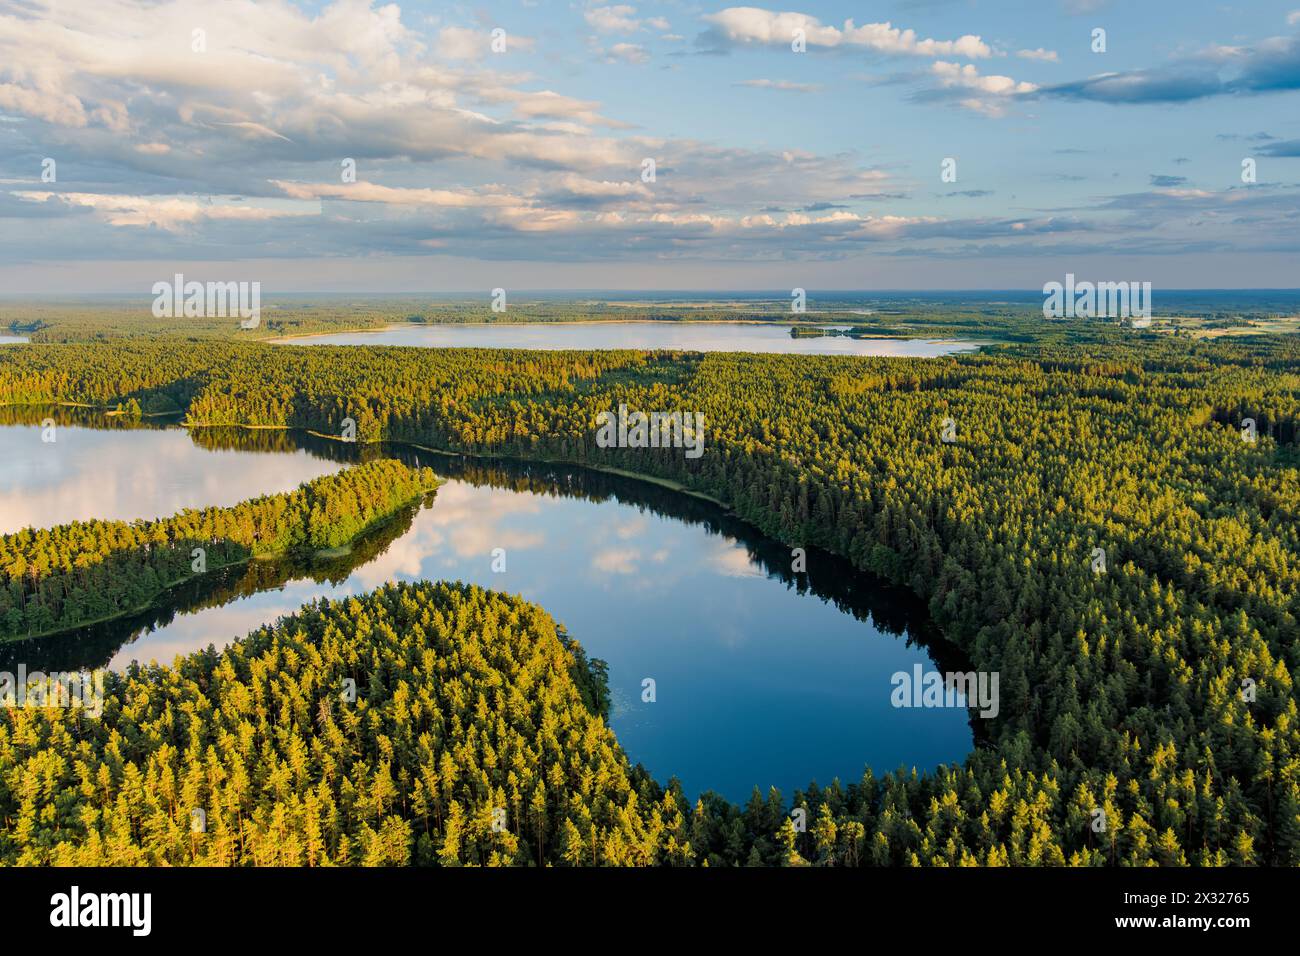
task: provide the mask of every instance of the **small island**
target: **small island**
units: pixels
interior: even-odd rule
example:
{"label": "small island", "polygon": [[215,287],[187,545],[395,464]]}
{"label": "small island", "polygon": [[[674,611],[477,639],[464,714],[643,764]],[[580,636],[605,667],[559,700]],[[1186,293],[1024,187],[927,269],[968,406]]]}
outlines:
{"label": "small island", "polygon": [[339,555],[354,541],[442,483],[430,469],[409,467],[394,459],[375,460],[304,484],[290,492],[260,497],[230,507],[183,511],[169,518],[150,521],[104,521],[74,522],[47,529],[26,529],[0,537],[0,640],[17,640],[59,633],[138,612],[153,606],[168,589],[213,571],[242,563],[288,555]]}

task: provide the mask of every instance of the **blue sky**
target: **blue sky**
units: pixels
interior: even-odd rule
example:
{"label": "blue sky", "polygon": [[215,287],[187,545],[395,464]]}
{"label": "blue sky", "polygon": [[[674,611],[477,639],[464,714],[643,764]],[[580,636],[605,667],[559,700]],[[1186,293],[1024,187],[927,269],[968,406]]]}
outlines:
{"label": "blue sky", "polygon": [[[260,281],[268,291],[468,291],[499,286],[518,289],[1035,288],[1064,276],[1152,282],[1159,287],[1300,287],[1300,0],[1235,4],[1064,0],[1019,3],[919,0],[865,4],[830,2],[751,7],[675,2],[315,3],[172,0],[0,0],[0,292],[142,292],[179,270],[189,278]],[[955,182],[941,178],[945,158],[955,160]],[[1245,159],[1255,163],[1254,182],[1242,181]],[[1094,30],[1105,30],[1105,52],[1095,51]],[[655,160],[654,181],[642,178],[645,159]]]}

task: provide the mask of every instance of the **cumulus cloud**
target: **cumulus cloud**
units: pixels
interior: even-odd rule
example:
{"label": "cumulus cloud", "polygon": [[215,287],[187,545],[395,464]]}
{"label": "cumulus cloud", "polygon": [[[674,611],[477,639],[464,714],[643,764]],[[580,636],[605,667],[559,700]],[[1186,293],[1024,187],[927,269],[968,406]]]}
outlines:
{"label": "cumulus cloud", "polygon": [[58,89],[50,90],[48,77],[34,78],[34,86],[26,87],[13,83],[0,83],[0,108],[7,112],[28,116],[58,125],[80,127],[87,125],[87,115],[81,100],[72,93]]}
{"label": "cumulus cloud", "polygon": [[[753,143],[772,137],[773,149],[656,135],[619,117],[618,100],[569,95],[563,69],[536,77],[515,58],[490,54],[490,27],[439,22],[421,32],[384,0],[336,0],[320,8],[278,0],[211,5],[201,0],[106,0],[84,5],[23,0],[38,16],[22,16],[0,4],[0,219],[13,221],[0,236],[0,261],[133,259],[412,256],[427,262],[430,253],[492,261],[577,262],[789,261],[998,248],[1045,255],[1045,239],[1063,243],[1106,232],[1096,220],[1015,197],[1023,215],[951,218],[960,201],[928,196],[857,130],[830,153],[800,147],[801,135],[772,123]],[[1142,102],[1171,75],[1207,76],[1207,91],[1287,89],[1290,40],[1213,48],[1159,70],[1108,74],[1069,94],[1067,84],[1045,89],[962,62],[991,53],[977,36],[935,41],[886,24],[827,26],[807,16],[733,7],[711,16],[709,26],[726,44],[786,47],[791,22],[808,29],[808,46],[912,57],[910,71],[881,83],[871,95],[889,96],[893,82],[925,85],[916,96],[997,117],[1036,96]],[[1127,220],[1129,234],[1169,226],[1168,245],[1205,240],[1203,222],[1257,237],[1293,234],[1296,205],[1281,191],[1219,194],[1192,189],[1179,177],[1153,177],[1150,191],[1094,201],[1088,212]],[[568,14],[591,69],[611,71],[601,61],[643,62],[663,23],[630,4],[577,5]],[[808,93],[824,89],[814,82],[760,77],[711,79],[761,91]],[[1257,156],[1300,156],[1298,142],[1249,137]],[[41,156],[58,155],[60,183],[38,184]],[[194,24],[207,29],[206,53],[190,49]],[[640,179],[646,156],[659,164],[656,182]],[[340,181],[340,160],[355,163],[356,182]],[[77,170],[76,186],[63,182],[64,170]],[[942,194],[977,198],[989,189]],[[39,231],[17,223],[41,219]]]}
{"label": "cumulus cloud", "polygon": [[625,181],[597,180],[573,174],[565,174],[550,183],[546,192],[546,202],[591,205],[617,201],[621,203],[631,200],[650,200],[654,194],[646,184],[639,181]]}
{"label": "cumulus cloud", "polygon": [[974,65],[968,64],[963,65],[947,61],[934,61],[929,76],[938,82],[938,87],[923,90],[914,95],[915,100],[953,102],[959,107],[994,118],[1006,115],[1008,103],[1017,97],[1023,97],[1034,92],[1037,88],[1034,84],[995,74],[981,75]]}
{"label": "cumulus cloud", "polygon": [[[239,170],[254,156],[273,157],[279,162],[306,162],[352,155],[360,143],[370,155],[423,160],[460,156],[538,166],[587,168],[636,158],[616,142],[592,136],[581,126],[621,126],[599,115],[596,104],[549,91],[519,90],[512,76],[468,67],[442,54],[466,55],[487,47],[489,32],[445,27],[429,44],[403,26],[397,6],[374,7],[362,0],[338,0],[314,16],[282,0],[213,6],[194,0],[169,0],[149,6],[124,0],[107,0],[74,11],[50,2],[38,20],[0,15],[0,109],[69,130],[84,130],[88,152],[96,130],[110,130],[148,156],[184,147],[212,169]],[[201,54],[191,48],[190,24],[205,23],[207,48]],[[511,108],[518,123],[504,122],[474,106]],[[563,130],[534,124],[550,119],[573,124]],[[511,36],[509,50],[527,41]]]}
{"label": "cumulus cloud", "polygon": [[649,59],[649,54],[643,46],[633,43],[620,42],[611,46],[607,52],[608,57],[612,60],[636,64],[646,63]]}
{"label": "cumulus cloud", "polygon": [[702,18],[712,25],[714,36],[727,43],[790,47],[797,31],[801,31],[809,48],[829,48],[846,47],[864,49],[883,54],[926,56],[958,56],[970,59],[990,57],[993,50],[977,35],[964,35],[954,40],[938,40],[918,37],[914,30],[894,28],[889,22],[857,25],[849,18],[842,27],[822,24],[816,17],[796,12],[776,12],[754,7],[730,7]]}
{"label": "cumulus cloud", "polygon": [[1038,88],[1034,84],[1026,82],[1018,82],[1009,77],[1000,75],[981,75],[973,65],[963,65],[937,60],[932,66],[932,72],[945,87],[954,87],[973,90],[982,93],[998,96],[1006,96],[1031,93]]}
{"label": "cumulus cloud", "polygon": [[642,28],[642,21],[635,16],[636,8],[630,5],[612,5],[588,9],[584,14],[587,23],[599,32],[608,33],[632,33]]}
{"label": "cumulus cloud", "polygon": [[461,27],[449,26],[441,29],[437,43],[437,52],[441,57],[456,60],[472,60],[480,58],[490,52],[490,37],[482,31]]}
{"label": "cumulus cloud", "polygon": [[[447,26],[440,31],[436,46],[437,53],[442,58],[454,60],[479,60],[494,53],[492,30]],[[535,46],[535,40],[529,37],[519,36],[507,32],[502,38],[506,52],[531,51]]]}
{"label": "cumulus cloud", "polygon": [[661,31],[671,30],[671,24],[666,18],[659,16],[642,18],[637,16],[637,8],[631,5],[617,4],[591,7],[584,11],[583,15],[587,24],[599,33],[608,34],[630,34],[651,29]]}

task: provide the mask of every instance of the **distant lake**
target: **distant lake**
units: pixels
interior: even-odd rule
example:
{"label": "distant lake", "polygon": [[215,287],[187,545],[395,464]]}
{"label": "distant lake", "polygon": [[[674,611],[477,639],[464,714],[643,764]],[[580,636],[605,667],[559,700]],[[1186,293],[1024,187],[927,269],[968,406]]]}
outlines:
{"label": "distant lake", "polygon": [[[610,722],[632,762],[641,762],[661,783],[676,775],[691,797],[708,788],[742,802],[756,785],[791,790],[834,778],[854,783],[868,764],[879,774],[904,766],[924,769],[964,759],[974,742],[965,708],[895,709],[890,678],[897,671],[968,669],[933,627],[920,600],[813,548],[808,550],[806,572],[793,573],[790,550],[711,503],[644,482],[574,467],[479,461],[400,447],[349,446],[294,432],[58,425],[55,443],[42,442],[40,425],[0,425],[0,516],[5,530],[90,517],[155,517],[188,506],[226,503],[288,488],[360,458],[384,454],[431,467],[449,480],[431,497],[360,540],[346,557],[265,561],[211,573],[169,592],[166,604],[142,614],[51,637],[0,644],[0,670],[61,670],[160,662],[215,644],[219,648],[313,600],[363,594],[389,581],[460,580],[519,595],[544,607],[590,654],[607,661],[613,703]],[[506,570],[493,573],[491,551],[506,549]],[[656,701],[643,701],[643,680],[654,680]]]}
{"label": "distant lake", "polygon": [[665,321],[661,322],[602,322],[403,325],[370,332],[353,332],[282,339],[279,344],[306,345],[385,345],[427,347],[469,347],[547,350],[614,349],[665,350],[914,357],[934,357],[978,349],[977,343],[951,340],[872,338],[857,339],[839,336],[791,338],[789,324]]}
{"label": "distant lake", "polygon": [[29,339],[25,336],[19,336],[8,334],[0,334],[0,346],[7,345],[28,343]]}

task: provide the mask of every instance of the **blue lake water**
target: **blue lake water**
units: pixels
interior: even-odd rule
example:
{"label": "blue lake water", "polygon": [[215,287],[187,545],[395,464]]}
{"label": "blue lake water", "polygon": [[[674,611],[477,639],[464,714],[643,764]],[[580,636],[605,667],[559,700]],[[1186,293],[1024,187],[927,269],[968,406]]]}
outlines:
{"label": "blue lake water", "polygon": [[[591,655],[608,661],[613,726],[629,756],[662,781],[676,775],[691,796],[712,788],[735,800],[746,800],[755,785],[789,792],[812,781],[857,780],[866,765],[879,772],[963,760],[973,743],[966,709],[894,709],[890,675],[949,656],[916,599],[813,549],[805,574],[791,571],[790,551],[715,506],[650,484],[580,469],[475,461],[392,447],[382,452],[427,465],[449,478],[428,504],[416,506],[349,557],[321,567],[252,565],[176,593],[157,611],[63,635],[0,645],[0,667],[54,670],[160,660],[233,640],[317,598],[361,594],[392,580],[457,579],[520,595],[545,607]],[[38,425],[0,425],[0,523],[5,531],[87,517],[155,517],[200,504],[227,503],[283,489],[345,465],[340,458],[380,453],[288,433],[188,433],[180,428],[108,429],[60,426],[56,443],[43,443]],[[506,551],[505,572],[492,571],[493,548]],[[643,701],[644,680],[654,680],[655,702]]]}
{"label": "blue lake water", "polygon": [[858,339],[838,336],[791,338],[789,325],[747,323],[654,321],[650,322],[498,323],[478,324],[404,325],[376,331],[341,333],[285,339],[281,344],[304,345],[391,345],[425,347],[471,347],[551,350],[568,349],[623,349],[668,350],[916,357],[931,357],[975,350],[976,343],[950,340],[871,338]]}

